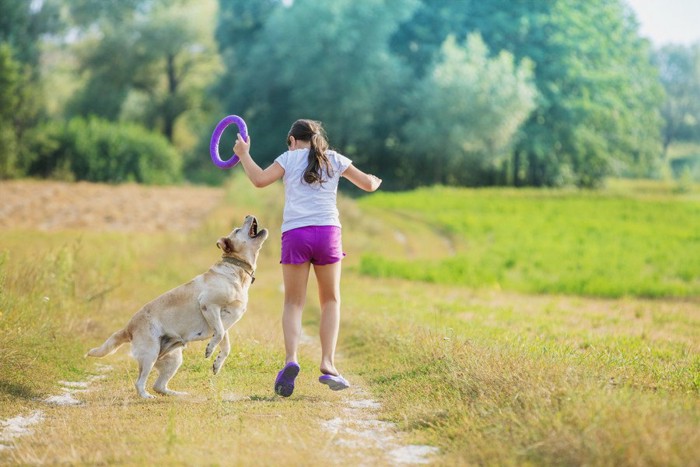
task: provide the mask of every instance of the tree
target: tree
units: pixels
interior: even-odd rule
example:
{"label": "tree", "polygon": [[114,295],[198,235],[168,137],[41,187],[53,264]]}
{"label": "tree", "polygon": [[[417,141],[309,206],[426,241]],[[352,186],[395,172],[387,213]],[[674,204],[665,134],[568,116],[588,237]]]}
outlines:
{"label": "tree", "polygon": [[23,0],[0,0],[0,43],[8,44],[14,50],[15,60],[33,67],[37,65],[40,57],[40,35],[55,32],[60,29],[59,11],[58,4],[53,0],[47,0],[40,2],[34,2]]}
{"label": "tree", "polygon": [[[527,57],[535,63],[535,80],[540,96],[537,107],[522,129],[524,136],[511,152],[514,183],[539,186],[572,183],[582,186],[596,186],[608,175],[615,173],[648,173],[653,170],[658,154],[660,121],[657,109],[662,95],[656,73],[650,62],[648,43],[641,39],[633,15],[621,0],[593,0],[586,2],[559,0],[532,2],[525,0],[493,0],[462,2],[439,1],[436,12],[432,12],[433,2],[425,0],[414,16],[402,27],[401,35],[411,42],[403,46],[394,40],[394,45],[409,61],[426,60],[420,51],[433,49],[454,29],[458,35],[466,31],[479,32],[493,54],[507,49],[519,61]],[[425,23],[426,18],[451,18],[438,24]],[[421,66],[414,63],[413,68],[419,70]]]}
{"label": "tree", "polygon": [[473,31],[469,29],[467,17],[471,10],[471,1],[437,0],[425,1],[421,2],[410,19],[402,23],[390,39],[390,49],[410,66],[416,79],[420,79],[435,66],[435,62],[440,58],[441,49],[447,36],[463,38]]}
{"label": "tree", "polygon": [[56,10],[51,2],[47,1],[38,4],[21,0],[0,0],[0,87],[0,179],[20,175],[17,160],[23,144],[23,138],[26,131],[38,122],[43,113],[43,95],[40,81],[39,66],[39,39],[42,34],[56,30]]}
{"label": "tree", "polygon": [[94,0],[65,0],[63,5],[67,8],[74,27],[76,27],[85,32],[95,28],[100,29],[105,25],[131,21],[137,13],[147,11],[160,0],[120,0],[116,1]]}
{"label": "tree", "polygon": [[[197,5],[193,3],[189,8],[158,8],[138,29],[140,40],[144,45],[137,62],[141,64],[144,75],[136,87],[147,95],[148,105],[142,119],[150,128],[158,128],[172,143],[176,120],[187,111],[200,105],[205,88],[213,81],[211,72],[218,69],[218,62],[213,43],[208,40],[207,32],[201,29],[201,24],[193,23],[191,18]],[[205,75],[204,79],[200,79],[200,74]],[[156,78],[148,80],[147,76]]]}
{"label": "tree", "polygon": [[659,69],[661,80],[665,90],[665,97],[661,110],[664,119],[663,138],[663,155],[666,159],[668,147],[675,141],[682,139],[700,139],[700,43],[692,46],[667,45],[654,52],[654,62]]}
{"label": "tree", "polygon": [[[265,39],[263,34],[266,23],[273,11],[284,6],[280,0],[237,1],[219,0],[219,14],[216,29],[216,37],[223,60],[227,67],[227,74],[229,79],[237,79],[236,69],[246,63],[248,56],[248,50],[255,44]],[[222,80],[217,92],[223,96],[230,95],[232,82]]]}
{"label": "tree", "polygon": [[203,6],[194,1],[169,2],[165,0],[141,1],[132,0],[123,4],[90,0],[83,0],[72,7],[75,22],[90,31],[97,27],[99,34],[91,35],[87,32],[79,47],[82,71],[85,76],[85,84],[70,105],[72,115],[94,115],[113,120],[122,118],[139,121],[163,133],[172,143],[177,119],[187,111],[199,105],[218,63],[213,44],[208,38],[207,25],[192,20]]}
{"label": "tree", "polygon": [[[221,44],[223,56],[231,58],[220,89],[227,112],[243,115],[252,130],[256,153],[260,154],[262,163],[271,161],[284,147],[284,138],[292,122],[301,117],[323,120],[330,136],[331,143],[359,162],[369,154],[383,154],[388,136],[385,124],[397,119],[397,103],[404,84],[401,65],[388,49],[388,41],[400,23],[408,17],[416,4],[415,0],[388,2],[380,0],[342,0],[327,2],[296,0],[289,7],[277,2],[263,2],[264,7],[254,8],[247,2],[232,2],[227,11],[234,17],[220,23],[218,38],[228,38]],[[236,34],[224,34],[228,25],[236,30]],[[255,43],[244,37],[247,31],[255,38]]]}
{"label": "tree", "polygon": [[476,185],[486,183],[485,176],[501,163],[507,150],[512,148],[516,133],[535,106],[536,92],[532,79],[532,64],[528,61],[516,67],[512,54],[503,51],[497,56],[490,59],[488,49],[478,33],[468,36],[465,46],[460,46],[453,36],[448,36],[441,48],[441,57],[434,67],[432,73],[426,75],[412,98],[415,117],[406,126],[405,140],[421,156],[411,158],[410,163],[422,169],[422,176],[432,173],[431,183],[440,183]]}

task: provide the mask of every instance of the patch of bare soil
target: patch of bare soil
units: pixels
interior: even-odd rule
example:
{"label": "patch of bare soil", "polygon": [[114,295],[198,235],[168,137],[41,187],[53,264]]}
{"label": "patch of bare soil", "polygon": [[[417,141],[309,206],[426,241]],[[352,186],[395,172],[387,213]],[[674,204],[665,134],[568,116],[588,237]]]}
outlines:
{"label": "patch of bare soil", "polygon": [[220,188],[177,186],[158,187],[133,184],[111,185],[82,182],[75,183],[48,181],[21,180],[0,182],[0,229],[30,228],[48,231],[70,229],[88,229],[96,231],[150,232],[161,231],[186,231],[197,227],[224,196],[224,190]]}

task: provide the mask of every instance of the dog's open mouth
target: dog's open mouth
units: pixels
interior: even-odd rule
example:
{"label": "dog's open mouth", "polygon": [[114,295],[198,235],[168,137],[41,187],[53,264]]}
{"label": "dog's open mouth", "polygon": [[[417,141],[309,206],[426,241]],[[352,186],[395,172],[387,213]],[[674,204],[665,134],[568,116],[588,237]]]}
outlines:
{"label": "dog's open mouth", "polygon": [[258,233],[258,227],[257,220],[253,217],[248,234],[250,238],[254,238],[257,237]]}

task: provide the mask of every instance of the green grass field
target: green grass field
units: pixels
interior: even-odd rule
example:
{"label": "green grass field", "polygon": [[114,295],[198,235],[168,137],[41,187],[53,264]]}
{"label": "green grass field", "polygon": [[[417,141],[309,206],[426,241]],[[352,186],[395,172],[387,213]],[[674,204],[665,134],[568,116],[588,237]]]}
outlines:
{"label": "green grass field", "polygon": [[401,194],[381,194],[363,199],[360,206],[399,215],[418,223],[427,224],[455,245],[455,254],[422,261],[418,268],[413,260],[398,260],[375,254],[363,256],[361,273],[378,277],[397,277],[428,282],[457,284],[471,287],[513,290],[528,293],[546,293],[609,297],[681,297],[700,296],[700,205],[695,198],[669,195],[635,196],[618,193],[517,190],[464,190],[445,188],[429,188]]}
{"label": "green grass field", "polygon": [[[379,418],[397,424],[406,443],[438,446],[437,465],[695,465],[700,456],[700,201],[696,190],[676,195],[670,186],[638,182],[617,184],[602,192],[426,189],[410,193],[380,193],[357,200],[341,199],[345,252],[339,364],[345,376],[380,405]],[[226,199],[197,231],[186,233],[125,234],[84,231],[53,232],[0,230],[0,420],[40,408],[47,415],[34,434],[13,440],[14,450],[0,450],[0,463],[274,465],[282,459],[289,465],[321,465],[333,458],[349,464],[391,465],[382,453],[354,447],[321,426],[344,415],[351,392],[332,393],[315,382],[319,355],[315,346],[302,347],[300,385],[290,400],[275,397],[270,386],[282,359],[279,239],[274,230],[263,250],[248,313],[232,331],[233,351],[222,372],[214,377],[198,343],[185,350],[185,363],[170,386],[194,394],[186,399],[160,398],[145,403],[137,398],[132,385],[137,369],[125,350],[98,362],[114,367],[98,387],[82,396],[86,404],[75,407],[48,407],[41,400],[56,391],[57,380],[81,381],[95,374],[95,361],[82,355],[123,324],[146,301],[202,272],[219,256],[213,242],[250,212],[256,214],[263,226],[279,229],[281,187],[259,191],[237,177],[228,188]],[[317,335],[319,309],[311,286],[304,324],[307,335]]]}

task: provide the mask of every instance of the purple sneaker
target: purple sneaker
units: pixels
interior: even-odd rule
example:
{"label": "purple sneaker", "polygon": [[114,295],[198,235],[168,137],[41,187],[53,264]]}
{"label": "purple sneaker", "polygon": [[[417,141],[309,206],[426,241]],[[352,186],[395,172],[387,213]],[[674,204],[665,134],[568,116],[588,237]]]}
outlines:
{"label": "purple sneaker", "polygon": [[328,386],[331,390],[336,391],[343,390],[349,388],[350,384],[340,375],[337,376],[333,375],[325,374],[319,377],[319,382]]}
{"label": "purple sneaker", "polygon": [[300,370],[300,368],[298,364],[294,362],[288,362],[285,366],[278,374],[275,383],[274,389],[276,394],[285,397],[291,396],[294,390],[294,382]]}

